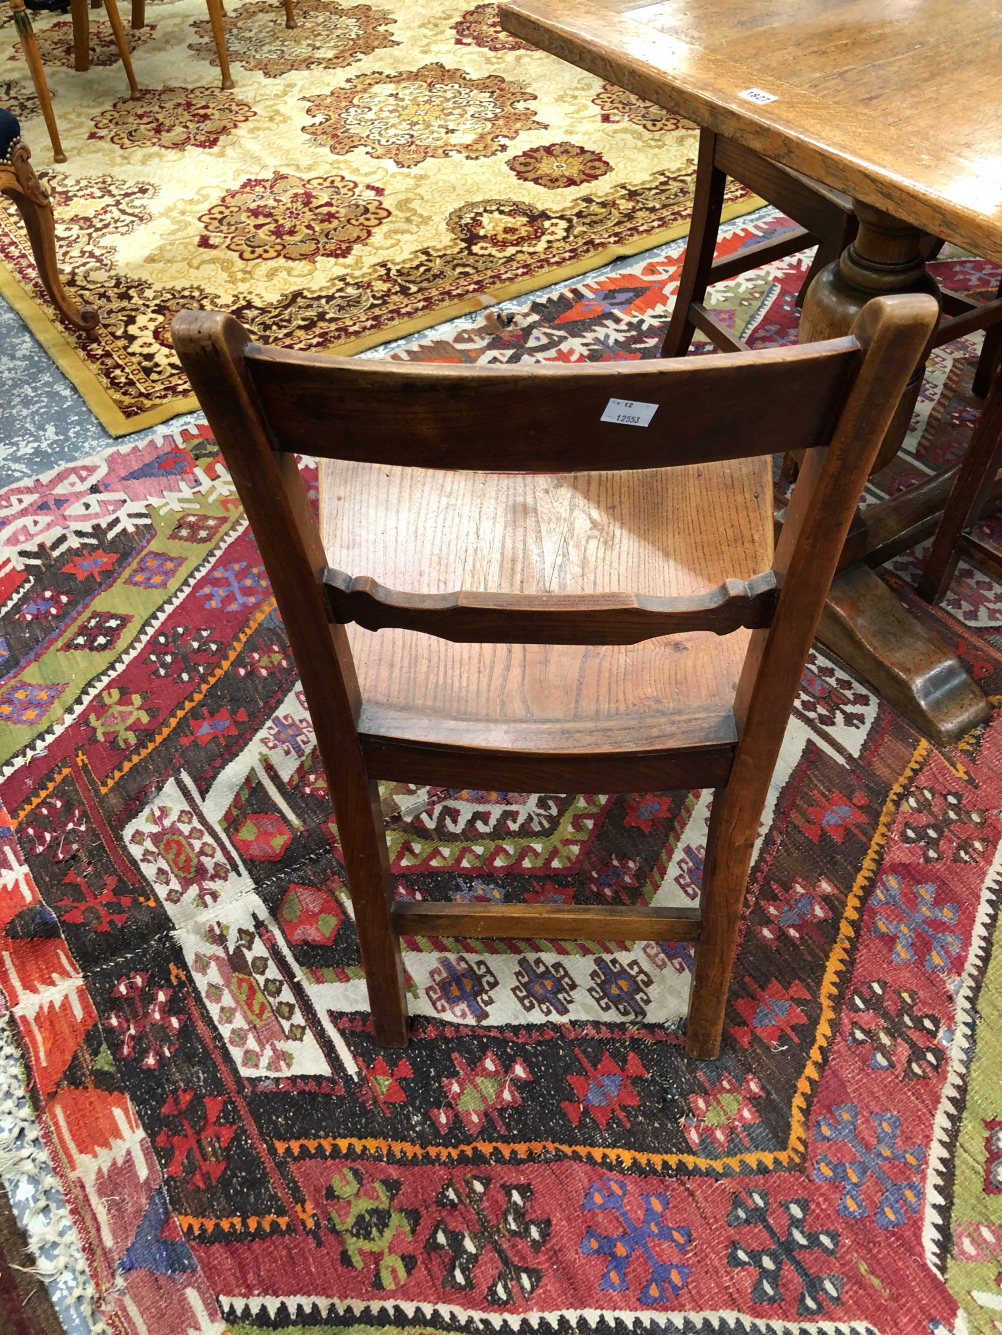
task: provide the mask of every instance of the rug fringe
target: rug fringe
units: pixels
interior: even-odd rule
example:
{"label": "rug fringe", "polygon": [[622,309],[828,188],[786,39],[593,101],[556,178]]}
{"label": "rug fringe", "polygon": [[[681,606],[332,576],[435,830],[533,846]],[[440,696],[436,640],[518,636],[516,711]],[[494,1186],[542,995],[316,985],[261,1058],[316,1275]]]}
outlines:
{"label": "rug fringe", "polygon": [[0,1020],[0,1181],[6,1189],[16,1220],[25,1233],[35,1265],[19,1268],[38,1277],[44,1284],[65,1328],[84,1326],[92,1335],[111,1335],[98,1310],[99,1297],[90,1274],[60,1185],[57,1179],[26,1094],[22,1067],[9,1016]]}

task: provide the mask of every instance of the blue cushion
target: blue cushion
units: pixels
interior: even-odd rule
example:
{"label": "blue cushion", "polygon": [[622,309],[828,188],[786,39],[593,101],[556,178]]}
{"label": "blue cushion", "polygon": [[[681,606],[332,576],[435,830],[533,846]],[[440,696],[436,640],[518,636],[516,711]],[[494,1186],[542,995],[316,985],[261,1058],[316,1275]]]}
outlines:
{"label": "blue cushion", "polygon": [[6,161],[11,146],[20,138],[20,126],[17,118],[12,112],[0,108],[0,161]]}

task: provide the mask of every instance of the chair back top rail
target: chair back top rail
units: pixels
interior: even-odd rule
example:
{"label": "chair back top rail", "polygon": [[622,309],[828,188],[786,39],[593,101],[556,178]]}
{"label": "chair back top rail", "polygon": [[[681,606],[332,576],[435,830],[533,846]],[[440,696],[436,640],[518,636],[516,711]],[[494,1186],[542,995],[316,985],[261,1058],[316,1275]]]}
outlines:
{"label": "chair back top rail", "polygon": [[702,596],[668,598],[621,592],[572,595],[556,593],[525,594],[458,591],[440,595],[426,595],[387,589],[370,576],[355,576],[328,567],[321,575],[330,621],[339,624],[354,622],[371,631],[390,628],[414,630],[456,642],[609,645],[633,644],[660,636],[707,630],[722,636],[742,627],[760,629],[770,626],[778,595],[775,573],[770,569],[746,582],[731,578]]}
{"label": "chair back top rail", "polygon": [[275,449],[365,463],[479,471],[584,472],[680,466],[826,446],[863,356],[857,340],[850,336],[825,342],[753,352],[741,357],[620,363],[459,366],[378,362],[244,344],[241,356]]}

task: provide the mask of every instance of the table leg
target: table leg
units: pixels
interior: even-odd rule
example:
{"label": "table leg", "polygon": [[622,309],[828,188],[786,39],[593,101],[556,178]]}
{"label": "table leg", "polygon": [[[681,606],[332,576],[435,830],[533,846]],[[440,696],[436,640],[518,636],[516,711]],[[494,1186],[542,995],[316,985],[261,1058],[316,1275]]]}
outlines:
{"label": "table leg", "polygon": [[[836,576],[817,636],[837,653],[920,730],[941,745],[951,745],[990,714],[987,699],[940,640],[916,621],[870,568],[860,562]],[[938,296],[938,286],[926,270],[921,248],[922,232],[861,201],[853,201],[860,225],[857,239],[813,282],[805,300],[800,331],[800,341],[812,341],[845,335],[863,304],[877,296],[902,292],[926,292]],[[918,367],[887,432],[875,468],[880,469],[893,457],[904,439],[921,383],[922,365]]]}
{"label": "table leg", "polygon": [[71,0],[71,12],[73,35],[74,61],[75,71],[82,72],[89,70],[90,36],[90,28],[88,0]]}

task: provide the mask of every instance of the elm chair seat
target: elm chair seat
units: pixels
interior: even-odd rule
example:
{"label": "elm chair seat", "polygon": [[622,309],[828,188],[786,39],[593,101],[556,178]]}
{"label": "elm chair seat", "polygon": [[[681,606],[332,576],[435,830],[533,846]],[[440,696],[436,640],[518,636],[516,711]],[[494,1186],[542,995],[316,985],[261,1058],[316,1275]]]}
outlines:
{"label": "elm chair seat", "polygon": [[[419,594],[445,594],[458,589],[535,594],[609,594],[625,588],[660,599],[706,595],[730,578],[747,581],[773,565],[771,462],[762,456],[668,469],[550,475],[431,471],[331,460],[320,460],[321,533],[331,568],[365,572],[386,588]],[[621,645],[462,644],[401,628],[373,633],[352,624],[349,634],[362,696],[361,731],[435,743],[447,732],[453,744],[528,751],[594,751],[603,732],[611,744],[652,750],[732,744],[737,740],[732,705],[750,630],[723,635],[697,631]],[[731,518],[727,545],[719,542],[718,517],[723,509]]]}

